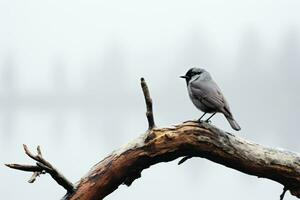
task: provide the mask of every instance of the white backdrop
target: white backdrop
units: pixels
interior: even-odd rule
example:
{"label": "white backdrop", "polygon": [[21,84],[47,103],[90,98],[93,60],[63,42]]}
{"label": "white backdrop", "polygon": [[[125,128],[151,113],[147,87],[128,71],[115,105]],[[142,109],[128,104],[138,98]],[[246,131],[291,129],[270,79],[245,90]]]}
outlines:
{"label": "white backdrop", "polygon": [[[300,94],[299,90],[300,54],[300,15],[299,10],[300,2],[296,0],[285,1],[281,0],[241,1],[236,0],[220,1],[149,1],[53,0],[0,0],[0,152],[1,195],[3,199],[60,199],[65,193],[49,176],[42,176],[32,185],[26,182],[31,174],[11,170],[3,166],[4,163],[34,163],[23,154],[22,143],[28,144],[32,149],[40,144],[46,158],[65,174],[71,181],[76,182],[96,163],[116,148],[136,137],[147,129],[144,101],[139,84],[139,77],[144,76],[149,85],[153,100],[156,121],[159,126],[169,126],[186,120],[198,118],[202,113],[196,110],[188,98],[185,82],[178,78],[194,65],[208,69],[222,89],[230,105],[235,117],[242,127],[242,131],[234,133],[253,141],[269,146],[300,152],[298,127]],[[110,200],[129,199],[208,199],[252,200],[257,199],[278,199],[283,187],[274,182],[249,176],[203,159],[194,158],[179,167],[176,162],[158,164],[144,171],[141,178],[134,182],[130,188],[122,186],[106,198]],[[233,132],[223,116],[218,115],[211,120],[218,127]],[[288,193],[285,200],[296,199]]]}

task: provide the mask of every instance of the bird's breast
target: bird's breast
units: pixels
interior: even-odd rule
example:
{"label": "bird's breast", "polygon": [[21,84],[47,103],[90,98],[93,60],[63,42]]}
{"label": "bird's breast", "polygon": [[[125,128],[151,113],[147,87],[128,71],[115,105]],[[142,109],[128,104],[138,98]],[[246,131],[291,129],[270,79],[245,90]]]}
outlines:
{"label": "bird's breast", "polygon": [[205,112],[210,113],[214,111],[210,110],[212,109],[208,107],[203,103],[203,99],[201,94],[194,94],[196,93],[192,91],[190,87],[188,87],[188,90],[189,96],[192,102],[196,107],[197,108],[203,112]]}

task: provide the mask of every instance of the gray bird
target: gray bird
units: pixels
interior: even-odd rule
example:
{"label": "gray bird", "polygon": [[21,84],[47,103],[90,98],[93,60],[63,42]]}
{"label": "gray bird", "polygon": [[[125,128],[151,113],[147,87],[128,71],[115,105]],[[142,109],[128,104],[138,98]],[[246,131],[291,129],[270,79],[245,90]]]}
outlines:
{"label": "gray bird", "polygon": [[235,121],[231,112],[229,106],[217,84],[214,81],[211,76],[206,70],[199,68],[190,68],[185,76],[179,76],[186,80],[189,96],[194,105],[200,110],[205,113],[199,118],[199,123],[206,113],[214,113],[205,121],[209,121],[217,112],[223,113],[226,118],[233,129],[237,131],[241,129],[237,122]]}

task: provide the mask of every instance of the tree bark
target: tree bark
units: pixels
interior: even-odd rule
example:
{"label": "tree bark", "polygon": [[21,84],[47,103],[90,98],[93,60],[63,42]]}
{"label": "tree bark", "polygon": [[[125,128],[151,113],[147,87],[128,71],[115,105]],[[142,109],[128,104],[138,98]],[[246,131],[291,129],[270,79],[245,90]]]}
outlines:
{"label": "tree bark", "polygon": [[195,157],[201,157],[237,170],[243,173],[273,180],[281,184],[295,196],[300,198],[300,159],[299,155],[288,151],[270,148],[250,142],[237,136],[225,132],[207,123],[202,123],[188,122],[176,126],[172,128],[155,128],[142,135],[138,138],[113,153],[94,166],[86,176],[82,178],[75,187],[75,191],[66,195],[63,199],[68,200],[97,200],[102,199],[117,189],[119,185],[123,184],[130,185],[136,179],[140,177],[143,170],[157,163],[171,161],[182,156]]}

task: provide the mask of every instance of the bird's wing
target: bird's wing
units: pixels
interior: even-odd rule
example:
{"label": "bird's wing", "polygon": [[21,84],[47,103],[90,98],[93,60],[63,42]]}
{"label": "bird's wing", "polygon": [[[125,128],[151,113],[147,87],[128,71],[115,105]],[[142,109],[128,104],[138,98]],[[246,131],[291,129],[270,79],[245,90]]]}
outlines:
{"label": "bird's wing", "polygon": [[220,89],[215,82],[211,80],[212,81],[207,81],[195,82],[191,83],[191,90],[195,97],[208,107],[219,111],[225,114],[231,115],[229,107]]}

